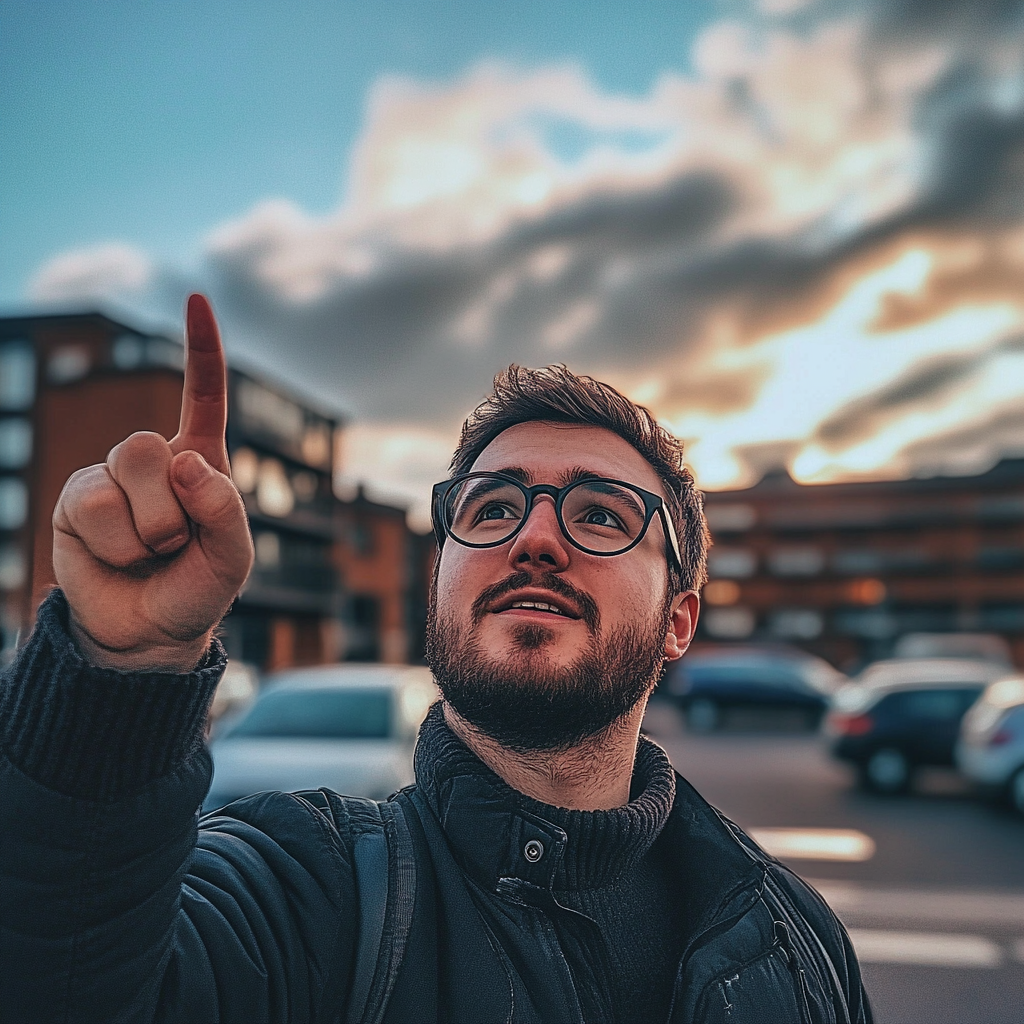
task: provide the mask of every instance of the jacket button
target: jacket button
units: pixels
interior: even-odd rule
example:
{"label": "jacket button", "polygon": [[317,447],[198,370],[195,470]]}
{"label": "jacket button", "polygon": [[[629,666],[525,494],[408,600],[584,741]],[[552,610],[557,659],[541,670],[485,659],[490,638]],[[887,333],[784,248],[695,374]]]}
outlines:
{"label": "jacket button", "polygon": [[542,843],[535,839],[531,839],[524,845],[524,855],[527,861],[531,863],[536,863],[544,856],[544,847]]}

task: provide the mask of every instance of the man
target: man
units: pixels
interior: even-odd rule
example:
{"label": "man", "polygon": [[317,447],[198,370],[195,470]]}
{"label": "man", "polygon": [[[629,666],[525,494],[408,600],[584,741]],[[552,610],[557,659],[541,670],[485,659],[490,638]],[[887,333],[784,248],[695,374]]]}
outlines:
{"label": "man", "polygon": [[664,662],[681,657],[694,633],[707,537],[700,502],[674,439],[612,388],[557,368],[507,371],[465,425],[450,480],[435,487],[433,511],[440,547],[429,624],[430,661],[443,695],[422,728],[416,756],[417,784],[380,808],[322,792],[252,796],[196,823],[196,811],[210,783],[210,762],[202,740],[205,711],[225,660],[213,631],[247,575],[253,556],[242,503],[231,484],[225,446],[225,372],[215,321],[206,300],[193,295],[188,306],[188,352],[180,431],[173,440],[137,433],[68,482],[55,511],[54,567],[60,587],[40,608],[37,629],[5,676],[0,702],[3,751],[0,838],[0,1006],[11,1021],[735,1021],[869,1021],[870,1013],[846,934],[818,897],[703,801],[638,729]]}

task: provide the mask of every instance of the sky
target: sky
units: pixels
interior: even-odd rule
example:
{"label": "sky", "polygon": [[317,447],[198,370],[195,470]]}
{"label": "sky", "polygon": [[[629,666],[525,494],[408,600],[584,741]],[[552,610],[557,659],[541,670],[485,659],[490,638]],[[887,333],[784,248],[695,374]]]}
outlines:
{"label": "sky", "polygon": [[138,326],[179,331],[184,295],[197,288],[214,298],[231,359],[264,370],[347,417],[345,473],[380,497],[410,502],[421,519],[430,483],[442,477],[461,422],[503,365],[561,362],[618,386],[685,439],[699,483],[710,489],[748,486],[778,467],[806,482],[982,471],[1000,457],[1024,452],[1024,4],[1004,0],[709,0],[622,3],[423,2],[5,0],[0,15],[0,313],[99,307]]}

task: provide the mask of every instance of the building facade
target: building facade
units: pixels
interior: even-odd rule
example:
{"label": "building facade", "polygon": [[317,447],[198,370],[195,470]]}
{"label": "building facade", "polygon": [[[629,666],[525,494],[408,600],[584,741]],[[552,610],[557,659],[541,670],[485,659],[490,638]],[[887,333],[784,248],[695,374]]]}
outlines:
{"label": "building facade", "polygon": [[[104,460],[109,449],[134,431],[151,430],[171,438],[178,429],[183,372],[183,346],[171,339],[150,335],[102,315],[93,313],[0,319],[0,632],[7,657],[33,620],[36,607],[53,584],[51,516],[64,483],[75,470]],[[342,654],[346,600],[333,556],[339,504],[331,492],[338,421],[271,384],[232,368],[229,375],[229,423],[227,441],[235,480],[243,495],[253,531],[257,559],[249,581],[221,627],[228,654],[265,669],[334,660]]]}
{"label": "building facade", "polygon": [[334,556],[346,584],[348,607],[346,619],[345,657],[352,661],[422,662],[424,653],[424,630],[430,571],[433,561],[434,543],[432,535],[421,536],[409,529],[405,509],[371,501],[360,486],[355,497],[341,504],[341,524]]}
{"label": "building facade", "polygon": [[709,560],[709,582],[705,591],[700,635],[713,640],[772,640],[796,643],[847,669],[890,653],[899,637],[911,633],[982,632],[1000,634],[1009,644],[1016,664],[1024,666],[1024,459],[1005,459],[983,475],[821,485],[799,485],[784,473],[769,474],[751,489],[707,493],[706,508],[714,541]]}

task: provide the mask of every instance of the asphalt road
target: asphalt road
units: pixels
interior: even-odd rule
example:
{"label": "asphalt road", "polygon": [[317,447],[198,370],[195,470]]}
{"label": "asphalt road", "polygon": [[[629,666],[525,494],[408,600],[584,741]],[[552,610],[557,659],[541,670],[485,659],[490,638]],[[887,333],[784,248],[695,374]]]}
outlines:
{"label": "asphalt road", "polygon": [[712,735],[689,735],[672,707],[655,704],[648,715],[646,730],[665,747],[677,769],[709,800],[766,844],[782,843],[800,855],[777,853],[823,893],[850,931],[862,963],[865,981],[879,1024],[1020,1024],[1024,1019],[1024,819],[975,800],[955,773],[936,770],[925,775],[913,795],[883,799],[856,792],[845,766],[830,761],[818,737],[784,728],[784,724],[749,721]]}

